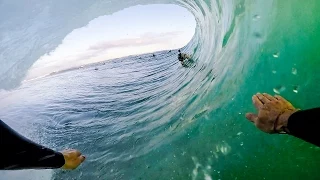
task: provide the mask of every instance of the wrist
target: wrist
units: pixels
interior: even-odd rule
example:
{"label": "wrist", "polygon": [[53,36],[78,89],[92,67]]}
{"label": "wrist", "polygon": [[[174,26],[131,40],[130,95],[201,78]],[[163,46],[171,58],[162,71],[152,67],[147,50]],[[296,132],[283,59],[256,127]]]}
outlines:
{"label": "wrist", "polygon": [[288,121],[291,115],[298,111],[298,109],[287,109],[279,116],[276,126],[276,132],[281,133],[290,133],[289,129],[287,128],[288,126]]}
{"label": "wrist", "polygon": [[61,152],[61,153],[63,157],[63,164],[61,168],[63,169],[67,169],[64,167],[66,166],[67,156],[66,158],[67,155],[65,153]]}

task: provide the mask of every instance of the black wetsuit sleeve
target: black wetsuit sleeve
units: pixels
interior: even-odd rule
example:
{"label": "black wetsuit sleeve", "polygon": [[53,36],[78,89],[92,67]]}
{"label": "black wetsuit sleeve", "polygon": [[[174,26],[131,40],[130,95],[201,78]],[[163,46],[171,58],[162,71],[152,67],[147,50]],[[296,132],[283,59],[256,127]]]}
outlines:
{"label": "black wetsuit sleeve", "polygon": [[290,134],[296,137],[311,143],[320,147],[320,108],[315,108],[313,109],[298,111],[290,116],[288,120],[288,127],[287,127],[290,132]]}
{"label": "black wetsuit sleeve", "polygon": [[44,169],[59,168],[63,166],[65,162],[62,154],[53,150],[47,148],[37,144],[20,135],[12,129],[2,121],[0,119],[0,170],[28,169]]}

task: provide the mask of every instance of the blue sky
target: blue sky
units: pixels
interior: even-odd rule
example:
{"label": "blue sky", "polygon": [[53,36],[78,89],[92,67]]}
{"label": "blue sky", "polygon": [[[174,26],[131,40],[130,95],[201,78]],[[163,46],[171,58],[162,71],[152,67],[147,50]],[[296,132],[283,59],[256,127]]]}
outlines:
{"label": "blue sky", "polygon": [[73,67],[130,55],[148,53],[156,51],[181,48],[189,42],[194,34],[196,23],[192,14],[184,8],[174,5],[141,5],[132,7],[123,10],[108,16],[101,16],[89,22],[87,26],[73,30],[54,51],[44,55],[37,61],[29,71],[26,79],[30,79],[45,75],[55,71],[59,71],[65,69]]}

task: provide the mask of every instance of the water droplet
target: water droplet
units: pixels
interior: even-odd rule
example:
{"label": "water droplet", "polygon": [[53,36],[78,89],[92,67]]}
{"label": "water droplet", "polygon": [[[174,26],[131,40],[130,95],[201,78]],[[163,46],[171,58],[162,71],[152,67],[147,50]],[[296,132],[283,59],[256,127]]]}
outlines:
{"label": "water droplet", "polygon": [[255,21],[261,18],[259,15],[254,15],[253,17],[253,21],[254,19]]}
{"label": "water droplet", "polygon": [[241,115],[243,113],[239,112],[238,114]]}
{"label": "water droplet", "polygon": [[276,94],[280,94],[282,92],[286,90],[286,88],[285,87],[280,85],[280,86],[275,87],[273,90]]}
{"label": "water droplet", "polygon": [[297,74],[297,69],[296,68],[292,68],[292,74],[295,75]]}
{"label": "water droplet", "polygon": [[254,32],[253,35],[257,38],[261,38],[263,36],[258,32]]}
{"label": "water droplet", "polygon": [[244,132],[238,132],[237,134],[238,136],[242,134]]}
{"label": "water droplet", "polygon": [[275,74],[278,72],[274,70],[273,69],[272,73]]}
{"label": "water droplet", "polygon": [[274,53],[273,56],[274,58],[278,58],[280,55],[280,53],[278,52]]}
{"label": "water droplet", "polygon": [[298,89],[299,87],[298,86],[294,86],[293,88],[293,92],[296,93],[298,93]]}
{"label": "water droplet", "polygon": [[242,142],[241,141],[240,146],[243,146],[245,144]]}

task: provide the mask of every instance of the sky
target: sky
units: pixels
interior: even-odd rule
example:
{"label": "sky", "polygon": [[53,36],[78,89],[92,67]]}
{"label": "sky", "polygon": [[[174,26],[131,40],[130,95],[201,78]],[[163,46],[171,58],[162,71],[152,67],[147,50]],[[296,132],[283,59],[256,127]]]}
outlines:
{"label": "sky", "polygon": [[44,55],[33,65],[26,76],[26,80],[35,78],[49,74],[53,72],[83,65],[131,55],[150,53],[157,51],[181,48],[187,44],[192,38],[195,32],[196,24],[194,17],[189,11],[182,7],[175,5],[142,5],[131,7],[115,13],[111,15],[101,16],[91,21],[84,27],[74,30],[69,34],[65,38],[59,46],[55,50]]}

